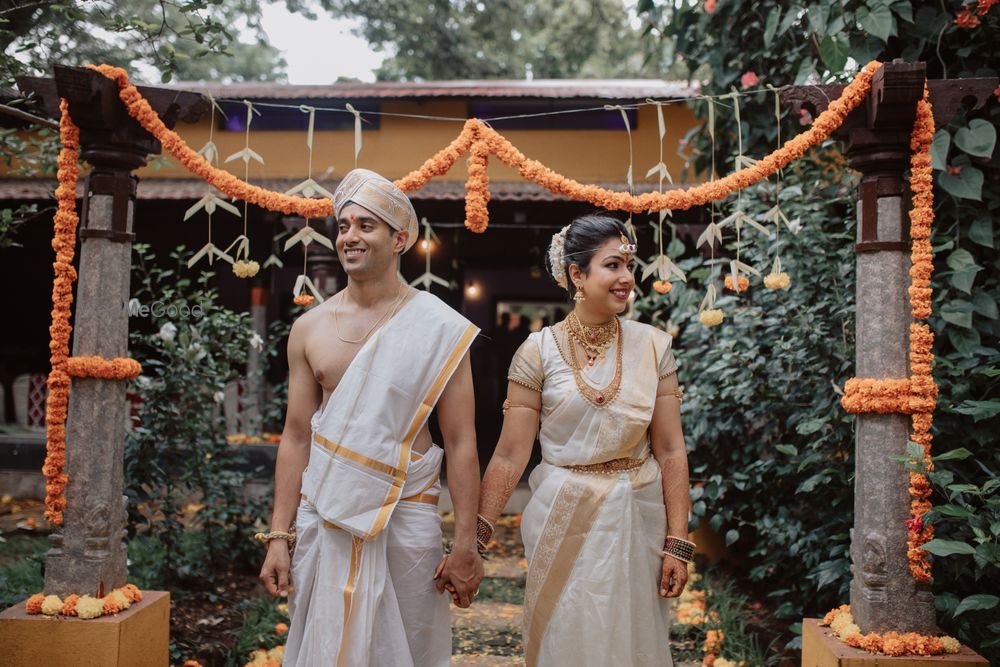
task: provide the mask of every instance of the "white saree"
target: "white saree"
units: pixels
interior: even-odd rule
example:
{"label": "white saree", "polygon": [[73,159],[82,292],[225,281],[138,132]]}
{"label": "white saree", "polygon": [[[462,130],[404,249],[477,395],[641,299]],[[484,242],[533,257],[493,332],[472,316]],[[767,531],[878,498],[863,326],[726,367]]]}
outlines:
{"label": "white saree", "polygon": [[296,520],[298,538],[292,562],[292,591],[289,602],[291,619],[284,660],[286,666],[334,665],[356,667],[443,667],[450,664],[451,638],[448,596],[436,593],[433,573],[442,556],[440,520],[437,510],[442,449],[435,446],[421,456],[410,450],[448,381],[479,330],[430,293],[419,292],[364,344],[324,407],[313,416],[309,465],[303,473],[302,496]]}
{"label": "white saree", "polygon": [[[541,391],[542,401],[539,436],[543,460],[530,475],[532,496],[522,516],[521,531],[529,564],[524,609],[525,658],[528,666],[670,666],[668,602],[658,596],[666,518],[659,467],[650,455],[649,429],[659,379],[676,371],[669,335],[644,324],[622,320],[624,342],[621,387],[617,398],[601,408],[592,407],[582,396],[550,328],[531,334],[516,354],[510,369],[509,379]],[[647,459],[639,468],[625,472],[593,474],[573,471],[563,466],[596,464],[622,458]],[[617,351],[615,342],[604,358],[583,373],[593,387],[605,387],[613,377]]]}

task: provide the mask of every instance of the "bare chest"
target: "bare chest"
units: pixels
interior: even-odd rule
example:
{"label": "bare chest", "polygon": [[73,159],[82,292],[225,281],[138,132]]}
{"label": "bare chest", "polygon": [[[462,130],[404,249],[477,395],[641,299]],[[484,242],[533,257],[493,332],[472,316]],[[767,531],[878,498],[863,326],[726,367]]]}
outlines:
{"label": "bare chest", "polygon": [[315,336],[307,347],[306,356],[316,382],[322,386],[324,395],[324,402],[337,387],[361,348],[361,343],[354,344],[341,341],[334,335],[333,331],[328,330],[325,334]]}

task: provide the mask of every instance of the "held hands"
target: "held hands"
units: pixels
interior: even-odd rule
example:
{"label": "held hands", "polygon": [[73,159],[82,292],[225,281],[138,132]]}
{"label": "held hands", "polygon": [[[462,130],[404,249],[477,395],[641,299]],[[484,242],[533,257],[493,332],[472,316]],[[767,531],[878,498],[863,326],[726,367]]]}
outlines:
{"label": "held hands", "polygon": [[450,555],[445,555],[435,571],[434,579],[439,593],[447,589],[456,605],[461,608],[468,608],[475,597],[480,583],[484,576],[484,570],[481,558],[475,548],[457,549]]}
{"label": "held hands", "polygon": [[684,589],[688,578],[688,568],[686,563],[670,555],[664,554],[663,559],[659,596],[670,598],[678,597]]}
{"label": "held hands", "polygon": [[275,596],[287,597],[290,583],[290,555],[287,541],[280,539],[276,539],[269,542],[265,559],[259,577],[270,595]]}

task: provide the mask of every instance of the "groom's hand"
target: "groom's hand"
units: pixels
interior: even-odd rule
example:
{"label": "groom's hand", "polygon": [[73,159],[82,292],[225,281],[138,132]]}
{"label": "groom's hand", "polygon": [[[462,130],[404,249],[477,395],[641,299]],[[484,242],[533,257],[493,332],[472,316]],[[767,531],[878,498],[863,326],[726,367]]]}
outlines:
{"label": "groom's hand", "polygon": [[260,580],[264,585],[270,595],[275,596],[287,597],[290,580],[290,556],[287,541],[279,539],[269,541],[266,557],[259,576]]}
{"label": "groom's hand", "polygon": [[436,576],[438,591],[446,589],[451,593],[453,600],[458,607],[465,608],[470,606],[474,598],[484,574],[482,560],[475,548],[457,549],[443,560],[439,567]]}

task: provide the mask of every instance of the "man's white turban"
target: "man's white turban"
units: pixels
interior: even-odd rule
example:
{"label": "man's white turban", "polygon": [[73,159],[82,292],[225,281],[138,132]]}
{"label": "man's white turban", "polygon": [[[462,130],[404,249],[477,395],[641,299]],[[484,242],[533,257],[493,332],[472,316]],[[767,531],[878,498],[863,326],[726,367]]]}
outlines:
{"label": "man's white turban", "polygon": [[346,174],[335,191],[333,201],[334,214],[339,217],[340,212],[348,203],[354,203],[368,210],[397,231],[405,230],[410,233],[404,251],[409,250],[418,239],[418,220],[414,209],[406,194],[390,181],[371,170],[356,168]]}

